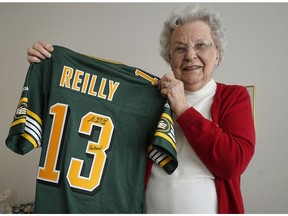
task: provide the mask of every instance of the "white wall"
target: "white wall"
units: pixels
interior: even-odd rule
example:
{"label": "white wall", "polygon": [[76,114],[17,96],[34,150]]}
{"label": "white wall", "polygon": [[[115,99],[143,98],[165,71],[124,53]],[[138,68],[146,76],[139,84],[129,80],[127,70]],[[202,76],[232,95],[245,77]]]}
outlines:
{"label": "white wall", "polygon": [[[5,141],[19,98],[28,66],[26,59],[26,49],[39,39],[47,40],[52,43],[68,47],[76,51],[113,60],[117,60],[133,66],[137,66],[160,77],[166,72],[170,72],[169,68],[158,55],[158,40],[163,21],[171,10],[178,4],[172,3],[107,3],[74,4],[46,3],[0,3],[0,57],[1,75],[0,84],[1,106],[0,143],[0,192],[7,187],[13,191],[9,201],[13,204],[34,201],[36,171],[41,150],[35,150],[24,156],[17,155],[9,150],[5,145]],[[288,4],[284,3],[271,4],[265,3],[213,3],[213,8],[220,12],[227,26],[229,42],[228,46],[229,50],[223,63],[214,74],[217,81],[231,84],[235,83],[245,85],[255,84],[256,88],[256,121],[257,143],[255,156],[242,178],[242,189],[247,213],[288,213],[288,168],[288,143],[287,128],[288,116],[287,111],[288,99],[286,95],[288,91],[288,66],[288,29],[287,25],[288,15]]]}

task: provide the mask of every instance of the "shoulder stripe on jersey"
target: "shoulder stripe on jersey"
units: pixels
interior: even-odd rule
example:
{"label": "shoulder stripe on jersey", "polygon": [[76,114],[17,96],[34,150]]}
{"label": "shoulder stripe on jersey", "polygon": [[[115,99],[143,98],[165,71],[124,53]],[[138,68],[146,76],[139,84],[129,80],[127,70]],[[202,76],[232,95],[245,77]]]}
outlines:
{"label": "shoulder stripe on jersey", "polygon": [[43,136],[41,135],[42,133],[42,129],[40,124],[38,124],[38,122],[28,116],[27,115],[27,121],[26,123],[27,127],[29,123],[30,126],[28,126],[36,132],[34,133],[37,133],[39,137]]}
{"label": "shoulder stripe on jersey", "polygon": [[168,163],[172,160],[172,158],[164,153],[161,152],[156,149],[155,150],[151,144],[148,148],[148,155],[151,160],[152,160],[161,167],[165,166]]}
{"label": "shoulder stripe on jersey", "polygon": [[30,110],[27,110],[27,113],[25,125],[25,132],[30,135],[31,139],[32,137],[34,141],[34,143],[32,143],[35,148],[34,144],[36,143],[36,145],[41,146],[42,136],[42,121],[40,118],[40,117]]}
{"label": "shoulder stripe on jersey", "polygon": [[176,146],[174,141],[167,135],[161,132],[157,132],[159,131],[155,132],[154,136],[159,136],[163,138],[169,142],[173,147],[175,150],[176,148]]}
{"label": "shoulder stripe on jersey", "polygon": [[159,164],[159,165],[161,168],[171,161],[173,159],[170,157],[168,157],[165,159],[160,163]]}
{"label": "shoulder stripe on jersey", "polygon": [[35,148],[39,147],[38,146],[36,142],[29,134],[25,133],[21,135],[23,137],[27,139],[34,147]]}
{"label": "shoulder stripe on jersey", "polygon": [[164,166],[172,160],[172,158],[166,154],[161,152],[156,149],[151,145],[149,145],[148,150],[148,155],[151,160],[152,160],[162,168]]}
{"label": "shoulder stripe on jersey", "polygon": [[27,115],[28,115],[35,119],[40,125],[41,126],[42,125],[42,121],[40,117],[36,114],[30,110],[27,110]]}
{"label": "shoulder stripe on jersey", "polygon": [[[21,136],[28,140],[34,147],[35,148],[39,146],[41,146],[42,138],[42,121],[39,116],[30,110],[27,110],[26,115],[12,122],[11,127],[21,124],[24,124],[25,127],[24,128],[23,134]],[[22,102],[26,102],[29,100],[26,98],[21,98],[19,105]]]}
{"label": "shoulder stripe on jersey", "polygon": [[19,124],[27,122],[26,121],[26,119],[25,118],[21,118],[21,119],[16,120],[12,122],[11,127],[12,127]]}
{"label": "shoulder stripe on jersey", "polygon": [[169,120],[172,125],[174,125],[173,121],[170,115],[166,114],[167,113],[162,113],[161,118],[163,117]]}
{"label": "shoulder stripe on jersey", "polygon": [[28,98],[26,97],[22,97],[19,101],[18,105],[19,104],[20,104],[24,102],[28,102]]}
{"label": "shoulder stripe on jersey", "polygon": [[164,160],[167,156],[168,155],[163,154],[159,156],[155,161],[157,164],[161,164],[159,163]]}
{"label": "shoulder stripe on jersey", "polygon": [[41,133],[39,137],[39,134],[35,133],[35,131],[31,128],[28,127],[32,125],[28,123],[26,123],[25,127],[25,131],[27,132],[35,139],[39,146],[41,145]]}

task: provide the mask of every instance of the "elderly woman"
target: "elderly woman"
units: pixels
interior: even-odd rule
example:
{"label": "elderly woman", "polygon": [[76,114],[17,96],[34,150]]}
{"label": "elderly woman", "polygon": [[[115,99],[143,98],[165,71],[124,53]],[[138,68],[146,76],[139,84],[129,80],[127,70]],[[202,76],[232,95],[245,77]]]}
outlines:
{"label": "elderly woman", "polygon": [[[171,67],[174,76],[166,73],[158,83],[158,87],[162,95],[168,99],[174,113],[176,142],[179,165],[175,172],[169,176],[149,159],[147,163],[146,188],[146,197],[147,213],[244,213],[244,209],[240,187],[240,177],[247,167],[254,153],[255,139],[255,132],[249,95],[245,87],[240,86],[217,83],[212,78],[213,72],[223,59],[226,41],[224,27],[219,16],[208,7],[199,5],[193,6],[189,5],[174,10],[164,24],[160,40],[160,54]],[[38,62],[50,56],[53,48],[50,44],[43,42],[37,42],[27,51],[29,63]]]}
{"label": "elderly woman", "polygon": [[175,116],[175,135],[177,144],[179,165],[175,173],[168,177],[155,166],[148,166],[148,174],[149,178],[146,198],[148,212],[195,213],[243,213],[244,211],[240,188],[240,176],[246,168],[254,153],[255,135],[254,127],[249,96],[245,88],[238,86],[230,86],[218,83],[212,79],[213,71],[222,60],[224,53],[226,40],[224,28],[219,16],[209,8],[200,6],[188,6],[174,11],[166,21],[161,36],[161,55],[170,65],[175,77],[166,74],[160,81],[158,86],[163,96],[167,97]]}

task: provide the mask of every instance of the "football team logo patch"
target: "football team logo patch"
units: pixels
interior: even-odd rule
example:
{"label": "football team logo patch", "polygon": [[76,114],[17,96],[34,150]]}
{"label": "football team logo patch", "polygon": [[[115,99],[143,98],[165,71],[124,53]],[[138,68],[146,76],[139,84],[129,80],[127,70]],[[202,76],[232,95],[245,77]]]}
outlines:
{"label": "football team logo patch", "polygon": [[161,119],[158,124],[157,128],[157,132],[158,131],[165,133],[168,133],[170,131],[171,127],[168,119],[164,118],[161,118]]}
{"label": "football team logo patch", "polygon": [[17,119],[25,117],[27,112],[27,108],[28,106],[26,101],[20,101],[20,102],[15,113],[14,118]]}

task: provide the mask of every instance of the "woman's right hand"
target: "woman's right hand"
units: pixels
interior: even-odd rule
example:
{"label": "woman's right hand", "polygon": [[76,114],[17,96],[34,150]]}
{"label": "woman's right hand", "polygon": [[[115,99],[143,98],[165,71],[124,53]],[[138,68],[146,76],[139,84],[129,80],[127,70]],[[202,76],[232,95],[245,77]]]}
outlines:
{"label": "woman's right hand", "polygon": [[35,43],[34,43],[32,47],[27,50],[27,59],[29,63],[39,63],[40,61],[51,57],[51,53],[53,50],[53,46],[50,44],[44,41],[39,41]]}

